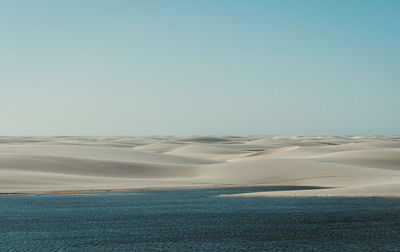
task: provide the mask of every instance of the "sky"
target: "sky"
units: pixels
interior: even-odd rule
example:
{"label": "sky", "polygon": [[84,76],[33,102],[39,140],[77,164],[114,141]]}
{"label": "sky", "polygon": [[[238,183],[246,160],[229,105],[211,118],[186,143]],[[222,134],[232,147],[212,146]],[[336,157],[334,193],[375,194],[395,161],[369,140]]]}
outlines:
{"label": "sky", "polygon": [[290,1],[224,0],[141,1],[125,0],[59,0],[1,0],[0,5],[0,135],[327,135],[400,135],[400,1],[378,0],[295,0]]}

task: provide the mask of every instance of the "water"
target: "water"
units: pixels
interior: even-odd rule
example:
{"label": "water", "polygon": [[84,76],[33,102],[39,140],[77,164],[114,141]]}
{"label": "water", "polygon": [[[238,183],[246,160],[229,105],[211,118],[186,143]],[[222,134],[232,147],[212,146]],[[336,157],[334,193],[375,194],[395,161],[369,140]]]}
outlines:
{"label": "water", "polygon": [[5,195],[0,197],[0,251],[72,251],[76,250],[93,251],[147,251],[151,250],[174,251],[190,250],[249,251],[309,250],[326,251],[374,251],[378,250],[391,251],[400,251],[400,199],[356,198],[313,198],[309,199],[269,198],[221,198],[215,196],[222,194],[284,189],[289,188],[238,188],[234,189],[213,189],[129,192],[106,195],[96,194],[92,196],[31,196]]}

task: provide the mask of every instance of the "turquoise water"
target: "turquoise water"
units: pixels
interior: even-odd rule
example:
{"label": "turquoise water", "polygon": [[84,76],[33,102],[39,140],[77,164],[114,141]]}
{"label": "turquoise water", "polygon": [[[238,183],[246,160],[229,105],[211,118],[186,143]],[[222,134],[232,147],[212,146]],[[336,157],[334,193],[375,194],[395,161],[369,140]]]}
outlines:
{"label": "turquoise water", "polygon": [[270,187],[263,188],[210,189],[192,190],[149,191],[118,193],[107,195],[96,194],[92,196],[37,196],[5,195],[0,197],[0,251],[73,251],[77,250],[92,251],[140,251],[159,250],[163,251],[208,250],[231,251],[275,251],[284,250],[353,251],[400,250],[400,199],[356,198],[314,198],[310,199],[266,198],[221,198],[215,196],[223,194],[270,190],[294,189]]}

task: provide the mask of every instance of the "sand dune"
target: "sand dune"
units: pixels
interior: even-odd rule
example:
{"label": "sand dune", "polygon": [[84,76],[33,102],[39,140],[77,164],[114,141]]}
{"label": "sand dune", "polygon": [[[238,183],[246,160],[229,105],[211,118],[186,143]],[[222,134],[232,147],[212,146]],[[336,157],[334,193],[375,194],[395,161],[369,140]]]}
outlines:
{"label": "sand dune", "polygon": [[121,161],[144,162],[167,164],[203,164],[216,163],[214,161],[203,159],[162,154],[131,149],[93,146],[92,147],[76,145],[75,146],[61,145],[55,145],[51,144],[47,145],[39,145],[34,144],[30,145],[16,145],[0,146],[0,155],[4,156],[9,155],[19,155],[23,156],[27,155],[32,156],[52,156],[76,158]]}
{"label": "sand dune", "polygon": [[60,174],[73,175],[106,177],[137,178],[153,178],[176,177],[190,177],[194,175],[196,171],[196,166],[183,165],[179,164],[169,164],[130,162],[122,162],[116,161],[60,157],[48,156],[30,156],[24,155],[23,157],[19,156],[6,156],[0,158],[0,166],[8,170],[31,171]]}
{"label": "sand dune", "polygon": [[268,185],[305,186],[328,187],[331,189],[322,189],[280,192],[261,192],[233,196],[270,197],[323,197],[327,196],[400,197],[400,139],[396,137],[245,137],[228,136],[219,137],[211,137],[0,137],[0,193],[81,190],[127,189],[132,188],[203,186],[245,186]]}

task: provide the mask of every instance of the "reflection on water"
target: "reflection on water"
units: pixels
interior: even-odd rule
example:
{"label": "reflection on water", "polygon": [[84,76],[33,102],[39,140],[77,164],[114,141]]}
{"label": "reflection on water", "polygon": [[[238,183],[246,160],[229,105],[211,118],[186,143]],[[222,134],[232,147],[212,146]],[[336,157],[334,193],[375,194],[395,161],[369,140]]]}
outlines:
{"label": "reflection on water", "polygon": [[40,196],[25,196],[9,195],[0,197],[0,250],[22,251],[41,250],[61,250],[65,251],[80,250],[108,251],[113,250],[223,250],[227,251],[238,250],[351,250],[364,251],[380,249],[398,251],[400,247],[400,199],[356,198],[310,198],[221,198],[215,196],[223,194],[289,189],[295,188],[267,188],[247,188],[153,191],[106,193],[91,193],[86,195]]}

